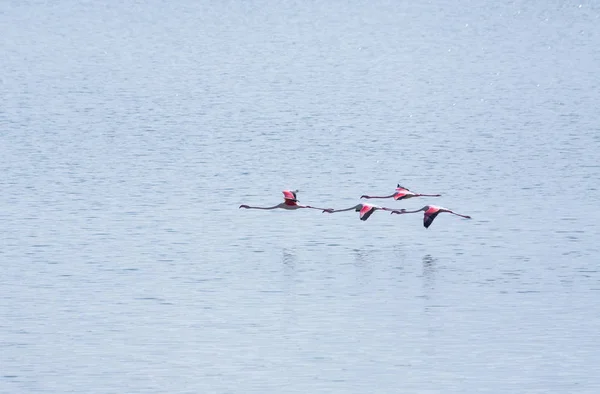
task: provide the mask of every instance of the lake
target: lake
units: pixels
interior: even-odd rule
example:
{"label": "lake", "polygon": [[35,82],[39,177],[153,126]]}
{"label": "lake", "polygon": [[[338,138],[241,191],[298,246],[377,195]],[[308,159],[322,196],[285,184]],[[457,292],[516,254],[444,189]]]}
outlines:
{"label": "lake", "polygon": [[[5,2],[0,13],[2,65],[0,119],[0,393],[40,393],[597,393],[600,389],[600,191],[600,93],[600,6],[595,2],[360,1],[215,1],[81,2],[62,0]],[[238,209],[240,204],[268,207],[283,202],[282,190],[299,189],[299,203],[340,210],[360,203],[360,195],[390,195],[399,183],[417,192],[443,196],[405,200],[368,200],[386,207],[414,210],[433,203],[472,217],[471,221],[443,213],[425,230],[421,214],[393,215],[378,210],[365,222],[354,211],[328,214],[311,209],[262,211]]]}

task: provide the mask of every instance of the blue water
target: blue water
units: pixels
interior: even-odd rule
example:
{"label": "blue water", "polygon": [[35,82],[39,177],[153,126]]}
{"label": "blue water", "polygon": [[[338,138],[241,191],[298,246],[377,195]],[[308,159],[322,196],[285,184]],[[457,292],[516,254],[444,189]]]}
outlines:
{"label": "blue water", "polygon": [[[600,389],[600,226],[599,164],[600,138],[600,7],[596,2],[351,1],[152,1],[128,4],[62,1],[7,2],[0,7],[0,268],[0,393],[402,393],[597,393]],[[442,198],[370,201],[387,207],[413,209],[434,203],[473,217],[470,221],[443,213],[425,230],[421,215],[390,215],[379,210],[363,223],[355,212],[325,214],[311,210],[239,211],[239,204],[270,206],[281,203],[283,189],[297,189],[302,204],[342,209],[358,204],[361,194],[390,195],[398,182],[420,193],[441,193]]]}

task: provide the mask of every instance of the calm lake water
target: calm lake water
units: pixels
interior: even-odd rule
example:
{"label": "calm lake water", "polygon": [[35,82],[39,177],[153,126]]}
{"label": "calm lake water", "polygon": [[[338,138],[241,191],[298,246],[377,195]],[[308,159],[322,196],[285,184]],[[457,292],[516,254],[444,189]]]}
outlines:
{"label": "calm lake water", "polygon": [[[0,7],[0,89],[0,393],[598,393],[600,389],[600,163],[600,5],[593,1],[296,1],[213,1],[83,2],[67,0],[6,2]],[[474,217],[470,221],[444,213],[426,230],[420,214],[395,216],[379,211],[362,223],[354,211],[328,215],[314,210],[239,211],[239,204],[271,206],[281,202],[283,189],[299,189],[300,203],[343,209],[357,204],[361,194],[390,195],[398,182],[420,193],[439,193],[444,196],[403,201],[372,200],[387,207],[415,209],[432,202]]]}

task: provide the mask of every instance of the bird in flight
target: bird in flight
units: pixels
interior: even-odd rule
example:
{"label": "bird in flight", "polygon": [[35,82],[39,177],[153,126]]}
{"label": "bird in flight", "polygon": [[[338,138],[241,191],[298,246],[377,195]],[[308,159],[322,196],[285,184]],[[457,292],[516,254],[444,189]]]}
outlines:
{"label": "bird in flight", "polygon": [[362,195],[361,198],[372,199],[377,199],[392,198],[392,197],[396,200],[401,200],[416,197],[440,197],[440,194],[422,194],[413,192],[406,188],[398,184],[395,192],[388,196],[374,196]]}
{"label": "bird in flight", "polygon": [[427,205],[422,208],[414,211],[408,211],[404,209],[398,210],[392,210],[391,214],[400,214],[415,213],[419,212],[424,211],[424,227],[427,228],[431,225],[433,221],[437,216],[440,213],[446,212],[458,216],[469,219],[472,217],[456,213],[449,209],[437,206],[431,205]]}
{"label": "bird in flight", "polygon": [[284,202],[271,207],[255,207],[243,204],[239,206],[239,208],[252,209],[259,209],[266,210],[279,209],[294,210],[304,208],[316,209],[325,211],[330,209],[319,208],[306,205],[302,205],[298,204],[297,196],[298,190],[291,191],[289,190],[283,190]]}
{"label": "bird in flight", "polygon": [[333,213],[353,210],[359,212],[360,212],[359,219],[365,222],[376,210],[395,211],[394,209],[384,207],[380,207],[375,205],[361,203],[355,206],[345,209],[333,210],[335,209],[327,209],[323,210],[323,213],[327,212],[328,213]]}

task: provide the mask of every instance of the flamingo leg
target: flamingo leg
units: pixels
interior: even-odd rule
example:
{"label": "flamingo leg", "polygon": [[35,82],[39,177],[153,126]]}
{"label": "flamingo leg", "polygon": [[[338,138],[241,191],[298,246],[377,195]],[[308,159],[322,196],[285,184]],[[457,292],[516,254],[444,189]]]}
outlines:
{"label": "flamingo leg", "polygon": [[471,219],[471,217],[467,215],[464,215],[456,213],[452,211],[448,211],[448,212],[457,216],[463,217],[464,218]]}
{"label": "flamingo leg", "polygon": [[395,209],[384,207],[380,207],[377,209],[380,209],[384,211],[397,212],[399,213],[400,211]]}

